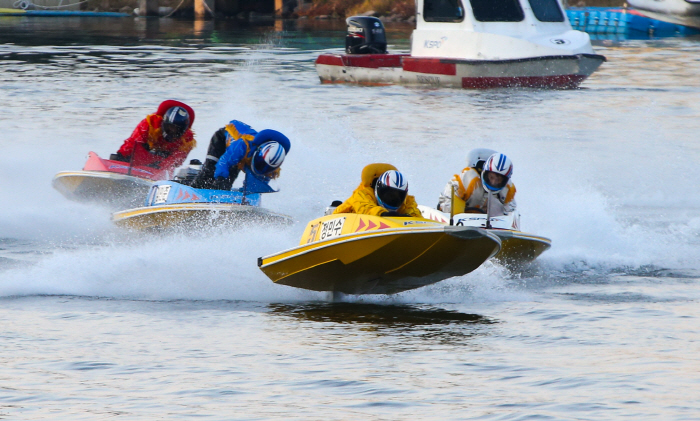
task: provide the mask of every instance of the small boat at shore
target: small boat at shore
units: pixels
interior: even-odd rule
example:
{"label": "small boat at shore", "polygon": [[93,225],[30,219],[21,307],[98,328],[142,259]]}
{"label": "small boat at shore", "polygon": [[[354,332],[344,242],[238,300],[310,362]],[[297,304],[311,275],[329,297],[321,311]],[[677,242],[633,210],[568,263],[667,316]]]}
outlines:
{"label": "small boat at shore", "polygon": [[451,277],[464,275],[474,270],[500,250],[501,244],[499,237],[482,228],[467,226],[449,226],[429,219],[409,217],[384,217],[360,214],[331,214],[309,222],[297,247],[258,259],[258,266],[274,283],[316,291],[350,294],[392,294],[429,285]]}
{"label": "small boat at shore", "polygon": [[476,227],[482,228],[495,235],[500,239],[502,245],[500,251],[493,257],[507,267],[516,268],[532,261],[551,247],[551,240],[548,238],[520,231],[520,216],[517,211],[497,216],[488,216],[483,213],[460,213],[453,215],[447,214],[430,207],[418,205],[423,217],[448,225]]}
{"label": "small boat at shore", "polygon": [[347,18],[346,54],[321,54],[314,63],[322,83],[353,83],[369,85],[399,84],[465,88],[523,87],[548,88],[575,88],[605,61],[605,57],[594,52],[588,34],[573,30],[558,0],[416,0],[416,28],[412,33],[410,54],[386,54],[386,36],[381,20],[371,17],[359,16]]}
{"label": "small boat at shore", "polygon": [[265,184],[251,182],[248,177],[242,189],[232,190],[198,189],[182,184],[177,181],[159,181],[154,183],[145,199],[145,204],[140,207],[112,213],[112,221],[119,226],[133,230],[148,231],[162,231],[172,229],[197,229],[216,226],[238,227],[251,224],[288,224],[292,222],[291,216],[273,212],[261,207],[261,194],[275,192]]}
{"label": "small boat at shore", "polygon": [[168,171],[148,167],[132,166],[126,162],[110,160],[101,158],[94,152],[89,152],[87,162],[81,171],[63,171],[56,174],[52,182],[53,187],[69,199],[80,202],[105,204],[115,208],[132,206],[142,203],[154,181],[166,179],[170,176]]}

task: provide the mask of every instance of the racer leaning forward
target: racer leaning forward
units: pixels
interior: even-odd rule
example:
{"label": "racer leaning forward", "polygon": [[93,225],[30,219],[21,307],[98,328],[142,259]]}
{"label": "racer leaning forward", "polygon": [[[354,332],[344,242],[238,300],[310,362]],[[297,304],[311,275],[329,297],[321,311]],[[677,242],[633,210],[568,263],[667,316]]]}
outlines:
{"label": "racer leaning forward", "polygon": [[405,178],[394,166],[389,164],[378,163],[367,165],[362,172],[362,182],[354,191],[351,197],[341,204],[334,210],[333,214],[348,213],[354,213],[381,216],[400,216],[421,217],[421,213],[413,196],[407,194],[408,190],[408,184]]}
{"label": "racer leaning forward", "polygon": [[193,109],[182,102],[171,100],[166,100],[160,104],[155,114],[151,114],[139,123],[130,137],[126,139],[116,154],[111,154],[110,159],[127,162],[134,166],[147,166],[163,170],[171,170],[182,165],[190,151],[197,145],[191,128],[195,117]]}
{"label": "racer leaning forward", "polygon": [[206,158],[201,170],[192,183],[192,187],[223,190],[230,190],[240,171],[250,170],[255,177],[265,183],[278,177],[280,173],[280,167],[291,147],[289,139],[280,132],[268,129],[257,132],[248,125],[233,119],[229,124],[215,132],[211,139]]}
{"label": "racer leaning forward", "polygon": [[[494,215],[504,214],[514,211],[517,205],[514,199],[516,190],[511,178],[513,171],[513,165],[509,158],[502,154],[489,149],[481,148],[470,151],[467,158],[468,167],[463,170],[461,174],[456,174],[446,185],[439,198],[438,209],[446,213],[450,213],[452,209],[452,193],[454,188],[455,194],[466,202],[466,212],[486,212],[488,204],[488,197],[490,193],[498,200],[492,201],[489,214]],[[454,213],[461,213],[465,210],[457,209]]]}

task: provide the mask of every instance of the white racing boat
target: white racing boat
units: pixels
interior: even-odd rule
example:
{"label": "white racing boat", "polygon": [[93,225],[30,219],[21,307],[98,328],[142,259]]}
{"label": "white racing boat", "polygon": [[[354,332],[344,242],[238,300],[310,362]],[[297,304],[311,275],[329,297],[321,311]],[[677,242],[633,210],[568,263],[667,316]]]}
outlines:
{"label": "white racing boat", "polygon": [[605,61],[605,57],[594,53],[587,33],[573,30],[558,0],[416,0],[416,28],[411,35],[411,54],[386,54],[386,37],[382,23],[377,18],[360,16],[348,18],[348,34],[346,38],[346,54],[323,54],[316,59],[316,68],[322,83],[353,83],[373,85],[402,84],[467,88],[518,87],[575,88]]}

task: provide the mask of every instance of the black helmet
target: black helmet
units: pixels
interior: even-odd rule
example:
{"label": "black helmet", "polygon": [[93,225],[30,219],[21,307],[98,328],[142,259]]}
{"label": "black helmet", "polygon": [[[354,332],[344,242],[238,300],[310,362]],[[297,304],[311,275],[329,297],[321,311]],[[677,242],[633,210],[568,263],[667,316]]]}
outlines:
{"label": "black helmet", "polygon": [[182,107],[176,106],[167,110],[163,117],[162,126],[161,124],[163,138],[167,141],[174,141],[181,137],[190,126],[190,117],[188,111]]}

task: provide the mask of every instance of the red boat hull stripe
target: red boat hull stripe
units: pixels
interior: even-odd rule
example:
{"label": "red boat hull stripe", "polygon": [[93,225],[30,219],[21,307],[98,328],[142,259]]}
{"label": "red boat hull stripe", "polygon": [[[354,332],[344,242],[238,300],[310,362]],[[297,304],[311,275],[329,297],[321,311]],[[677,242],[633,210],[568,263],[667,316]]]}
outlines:
{"label": "red boat hull stripe", "polygon": [[442,59],[419,58],[419,59],[407,57],[403,59],[403,69],[404,71],[428,74],[434,74],[454,76],[456,75],[456,63],[445,63]]}

